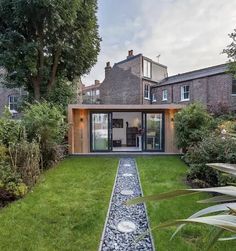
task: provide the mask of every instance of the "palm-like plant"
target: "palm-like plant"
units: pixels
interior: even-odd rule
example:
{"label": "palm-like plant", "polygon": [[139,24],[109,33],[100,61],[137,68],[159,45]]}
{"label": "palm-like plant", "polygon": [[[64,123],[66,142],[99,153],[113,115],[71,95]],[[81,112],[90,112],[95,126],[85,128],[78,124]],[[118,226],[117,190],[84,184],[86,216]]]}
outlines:
{"label": "palm-like plant", "polygon": [[[156,227],[162,228],[177,225],[179,225],[177,229],[172,236],[172,238],[176,235],[185,224],[190,223],[201,223],[211,225],[217,227],[219,231],[215,231],[212,240],[209,244],[207,248],[209,250],[217,240],[222,241],[231,240],[236,239],[236,187],[232,185],[233,186],[215,187],[211,188],[193,189],[182,189],[160,194],[136,198],[128,201],[126,205],[130,205],[149,201],[153,201],[167,199],[185,195],[190,194],[202,192],[209,193],[217,193],[218,195],[211,198],[205,199],[197,202],[204,203],[215,203],[215,205],[208,207],[197,212],[190,216],[189,218],[161,224]],[[215,163],[207,164],[207,165],[215,169],[222,171],[231,175],[236,176],[236,165],[230,164]],[[230,232],[233,234],[227,238],[219,238],[225,230]]]}

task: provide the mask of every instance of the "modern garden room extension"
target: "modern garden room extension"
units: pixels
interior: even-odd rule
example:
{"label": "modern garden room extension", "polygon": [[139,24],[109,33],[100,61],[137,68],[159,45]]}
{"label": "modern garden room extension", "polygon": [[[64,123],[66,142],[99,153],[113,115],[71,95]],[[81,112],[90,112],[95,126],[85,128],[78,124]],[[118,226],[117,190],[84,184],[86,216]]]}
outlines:
{"label": "modern garden room extension", "polygon": [[69,129],[69,150],[70,154],[85,154],[97,152],[154,152],[175,153],[179,153],[179,152],[174,143],[174,116],[176,112],[180,110],[183,106],[178,104],[156,105],[79,105],[69,105],[68,111]]}

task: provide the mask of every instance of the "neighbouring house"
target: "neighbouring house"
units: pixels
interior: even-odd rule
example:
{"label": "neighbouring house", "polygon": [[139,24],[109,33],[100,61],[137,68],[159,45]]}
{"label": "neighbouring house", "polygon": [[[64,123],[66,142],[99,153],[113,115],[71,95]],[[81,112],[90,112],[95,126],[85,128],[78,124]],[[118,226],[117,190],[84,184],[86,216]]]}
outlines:
{"label": "neighbouring house", "polygon": [[151,87],[156,85],[160,81],[167,77],[167,67],[152,60],[148,58],[143,56],[142,54],[134,55],[132,50],[130,50],[126,59],[117,63],[116,62],[112,68],[110,62],[107,62],[105,69],[105,77],[104,81],[100,83],[97,79],[94,85],[86,86],[82,88],[84,98],[83,100],[83,104],[99,103],[102,104],[149,104],[151,99]]}
{"label": "neighbouring house", "polygon": [[171,76],[168,76],[167,67],[152,60],[140,54],[134,55],[132,50],[130,50],[126,59],[114,64],[112,68],[109,61],[105,68],[105,79],[100,83],[97,79],[94,85],[87,86],[83,86],[83,104],[91,104],[95,103],[106,104],[159,104],[180,103],[187,104],[198,101],[209,107],[216,107],[222,105],[232,110],[236,110],[236,83],[231,74],[227,73],[228,68],[228,64],[223,64],[205,68]]}
{"label": "neighbouring house", "polygon": [[228,67],[227,63],[189,72],[168,77],[159,82],[155,87],[153,87],[151,92],[155,99],[156,100],[152,100],[152,104],[173,104],[171,103],[180,104],[187,104],[195,102],[199,102],[211,109],[223,108],[231,110],[236,110],[236,83],[233,79],[231,74],[227,73]]}
{"label": "neighbouring house", "polygon": [[69,133],[70,154],[101,152],[153,152],[180,153],[174,143],[174,114],[190,103],[198,101],[209,107],[223,106],[235,111],[236,105],[236,84],[231,75],[227,73],[228,65],[224,64],[172,76],[168,76],[167,67],[144,56],[142,54],[134,55],[132,50],[130,50],[126,59],[111,66],[110,62],[107,63],[105,69],[105,79],[100,84],[97,80],[93,86],[82,86],[83,95],[83,104],[69,105],[68,113],[70,126]]}
{"label": "neighbouring house", "polygon": [[20,113],[19,112],[19,104],[23,97],[27,95],[27,92],[22,89],[24,88],[7,88],[4,84],[7,72],[5,68],[0,66],[0,117],[1,117],[6,107],[8,108],[12,115],[12,117],[16,118],[19,117]]}
{"label": "neighbouring house", "polygon": [[95,80],[95,81],[94,85],[86,86],[82,84],[82,103],[89,104],[96,104],[100,103],[100,86],[101,84],[99,80]]}
{"label": "neighbouring house", "polygon": [[18,117],[19,113],[19,104],[22,97],[26,95],[26,92],[21,88],[13,88],[11,89],[4,86],[0,84],[0,115],[1,117],[3,113],[6,106],[7,106],[13,117]]}

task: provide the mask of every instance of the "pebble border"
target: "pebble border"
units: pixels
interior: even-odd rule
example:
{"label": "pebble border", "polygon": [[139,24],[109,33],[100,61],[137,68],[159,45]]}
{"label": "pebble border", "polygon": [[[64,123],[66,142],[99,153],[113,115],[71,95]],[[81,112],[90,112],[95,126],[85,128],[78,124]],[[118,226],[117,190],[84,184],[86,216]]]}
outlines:
{"label": "pebble border", "polygon": [[[99,248],[99,251],[109,251],[113,250],[122,251],[140,251],[154,251],[155,249],[151,233],[146,231],[149,229],[149,223],[145,204],[139,204],[127,207],[123,202],[132,198],[144,195],[143,194],[139,176],[136,163],[133,158],[120,158],[119,164],[114,184],[106,219]],[[130,221],[134,223],[136,227],[136,231],[125,233],[121,232],[117,229],[117,225],[122,221]],[[132,190],[134,193],[131,195],[125,195],[121,194],[121,190]],[[147,232],[144,238],[140,240],[135,242],[136,239],[145,233]],[[134,176],[124,176],[125,173],[131,174]]]}

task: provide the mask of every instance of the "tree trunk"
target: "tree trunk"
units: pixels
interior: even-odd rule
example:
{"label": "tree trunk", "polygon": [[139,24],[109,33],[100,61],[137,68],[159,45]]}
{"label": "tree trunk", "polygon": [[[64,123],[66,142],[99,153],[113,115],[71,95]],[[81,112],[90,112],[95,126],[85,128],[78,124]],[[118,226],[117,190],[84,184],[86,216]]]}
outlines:
{"label": "tree trunk", "polygon": [[34,96],[36,101],[39,101],[41,97],[40,90],[40,81],[37,77],[33,79],[32,82],[33,82]]}
{"label": "tree trunk", "polygon": [[47,93],[48,95],[50,91],[51,91],[56,79],[56,75],[58,66],[59,60],[61,53],[61,48],[58,48],[55,52],[53,62],[51,73],[51,75],[50,79],[48,83],[47,89]]}

